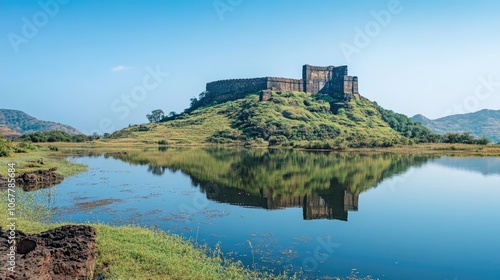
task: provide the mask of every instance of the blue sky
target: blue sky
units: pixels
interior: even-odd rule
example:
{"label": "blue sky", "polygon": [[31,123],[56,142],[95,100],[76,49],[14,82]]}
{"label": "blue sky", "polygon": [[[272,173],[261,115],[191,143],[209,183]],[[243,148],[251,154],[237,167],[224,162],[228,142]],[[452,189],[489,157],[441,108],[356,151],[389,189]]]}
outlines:
{"label": "blue sky", "polygon": [[301,78],[301,65],[348,65],[350,74],[358,76],[361,94],[387,108],[411,116],[418,113],[433,118],[485,109],[500,109],[500,20],[498,16],[500,2],[460,0],[430,1],[391,0],[353,1],[234,0],[140,1],[44,0],[40,1],[0,0],[0,76],[1,108],[21,110],[38,118],[69,124],[86,133],[97,132],[101,134],[133,124],[147,122],[145,115],[155,109],[180,112],[189,105],[189,99],[203,91],[207,82],[220,79],[271,76]]}

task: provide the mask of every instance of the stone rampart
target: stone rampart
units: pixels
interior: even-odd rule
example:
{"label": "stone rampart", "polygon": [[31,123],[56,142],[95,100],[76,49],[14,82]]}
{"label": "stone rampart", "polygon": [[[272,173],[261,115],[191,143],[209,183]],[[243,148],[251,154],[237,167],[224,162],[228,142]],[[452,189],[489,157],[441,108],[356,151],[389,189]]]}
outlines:
{"label": "stone rampart", "polygon": [[233,79],[223,80],[207,83],[206,88],[207,93],[203,99],[199,102],[198,106],[211,104],[215,102],[219,103],[243,98],[250,93],[257,93],[263,90],[282,91],[295,91],[304,92],[312,94],[319,93],[328,94],[337,99],[344,99],[348,100],[350,96],[359,94],[358,89],[358,78],[354,76],[348,76],[348,66],[325,66],[327,67],[318,66],[304,65],[303,70],[302,79],[294,79],[275,77],[268,77],[244,79]]}

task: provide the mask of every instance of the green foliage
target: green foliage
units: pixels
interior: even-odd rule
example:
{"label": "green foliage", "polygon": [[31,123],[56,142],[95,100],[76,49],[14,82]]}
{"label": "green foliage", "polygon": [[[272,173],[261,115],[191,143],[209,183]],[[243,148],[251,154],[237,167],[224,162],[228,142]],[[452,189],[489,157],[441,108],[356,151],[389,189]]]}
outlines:
{"label": "green foliage", "polygon": [[7,140],[4,139],[2,135],[0,135],[0,157],[5,157],[10,156],[10,152],[13,150],[13,146],[11,142]]}
{"label": "green foliage", "polygon": [[331,96],[327,94],[316,94],[315,93],[314,98],[319,101],[324,101],[329,103],[333,103],[334,102],[334,98]]}
{"label": "green foliage", "polygon": [[15,148],[16,153],[18,153],[32,151],[36,150],[37,148],[36,146],[32,145],[32,143],[28,141],[22,141],[22,142],[18,144],[17,148]]}
{"label": "green foliage", "polygon": [[423,143],[432,142],[437,139],[437,136],[430,131],[430,130],[419,123],[416,123],[406,116],[402,114],[396,113],[390,110],[385,109],[380,106],[376,105],[376,108],[380,114],[383,120],[390,125],[390,127],[398,132],[402,135],[409,138],[414,139],[419,143]]}
{"label": "green foliage", "polygon": [[96,140],[100,138],[100,136],[96,134],[89,136],[81,134],[75,135],[71,135],[65,132],[61,131],[48,131],[44,132],[38,132],[27,134],[17,138],[23,142],[39,143],[48,142],[83,142]]}
{"label": "green foliage", "polygon": [[444,143],[452,143],[473,144],[486,145],[490,142],[486,137],[482,137],[477,140],[474,136],[467,132],[463,133],[451,133],[451,132],[443,135],[441,141]]}
{"label": "green foliage", "polygon": [[159,140],[158,143],[160,145],[166,145],[169,143],[165,140]]}
{"label": "green foliage", "polygon": [[241,138],[241,134],[239,131],[235,130],[225,129],[226,130],[221,130],[215,131],[213,135],[209,136],[206,140],[211,143],[221,144],[230,143]]}
{"label": "green foliage", "polygon": [[143,131],[149,131],[149,128],[148,127],[144,125],[141,125],[137,127],[137,131],[145,132]]}
{"label": "green foliage", "polygon": [[338,110],[337,114],[341,116],[346,116],[347,114],[347,112],[345,108],[342,108],[338,109]]}
{"label": "green foliage", "polygon": [[194,97],[195,98],[191,98],[190,101],[190,107],[194,107],[198,101],[198,99]]}
{"label": "green foliage", "polygon": [[[487,138],[473,140],[466,138],[459,140],[451,138],[445,139],[440,135],[435,134],[420,124],[411,120],[404,115],[387,110],[364,98],[357,98],[345,103],[328,103],[334,101],[330,96],[321,94],[311,95],[300,92],[272,92],[272,98],[267,101],[259,101],[258,95],[250,94],[242,98],[210,106],[210,92],[200,94],[200,99],[193,98],[191,106],[182,114],[164,118],[162,124],[135,126],[113,133],[109,138],[138,138],[134,141],[157,141],[164,139],[173,144],[197,144],[208,143],[238,145],[253,145],[289,146],[319,149],[336,149],[369,147],[390,147],[398,145],[408,145],[422,143],[465,143],[486,144]],[[135,133],[145,130],[149,133]]]}
{"label": "green foliage", "polygon": [[49,150],[54,151],[59,151],[58,147],[56,146],[50,145],[48,146]]}
{"label": "green foliage", "polygon": [[[230,107],[223,111],[224,115],[233,120],[231,127],[242,131],[245,136],[250,139],[261,138],[269,142],[269,145],[287,145],[291,142],[300,147],[311,148],[317,148],[321,147],[329,149],[333,147],[338,148],[336,144],[342,143],[342,147],[348,146],[355,147],[371,147],[375,143],[401,143],[402,137],[390,129],[388,125],[378,118],[376,109],[371,102],[364,100],[353,102],[346,108],[339,109],[340,114],[333,114],[330,110],[330,104],[326,102],[327,96],[322,95],[316,96],[310,96],[304,93],[291,92],[280,94],[274,94],[272,100],[265,102],[257,102],[253,99],[247,98],[243,100],[237,100],[239,106]],[[320,141],[317,143],[304,143],[300,141]],[[280,141],[276,139],[287,139],[287,141]]]}
{"label": "green foliage", "polygon": [[268,143],[269,141],[269,146],[284,146],[287,144],[288,144],[288,138],[282,135],[277,135],[279,136],[272,136],[270,137]]}
{"label": "green foliage", "polygon": [[151,114],[147,114],[146,116],[150,123],[154,123],[159,122],[163,119],[164,119],[165,115],[163,111],[160,109],[156,109],[151,112]]}
{"label": "green foliage", "polygon": [[[190,176],[194,182],[202,186],[216,186],[240,189],[252,194],[260,196],[262,188],[270,189],[273,195],[287,197],[302,195],[315,191],[327,190],[331,188],[333,181],[335,186],[347,189],[354,193],[359,193],[377,185],[382,180],[405,171],[412,166],[419,166],[428,160],[430,156],[419,156],[400,154],[369,154],[315,153],[286,149],[232,149],[211,147],[213,148],[196,148],[192,149],[178,148],[169,149],[164,152],[153,152],[129,151],[125,154],[115,154],[111,156],[121,160],[137,164],[149,164],[153,167],[162,167],[174,170],[181,170]],[[310,149],[329,149],[337,147],[338,143],[331,141],[308,141]]]}

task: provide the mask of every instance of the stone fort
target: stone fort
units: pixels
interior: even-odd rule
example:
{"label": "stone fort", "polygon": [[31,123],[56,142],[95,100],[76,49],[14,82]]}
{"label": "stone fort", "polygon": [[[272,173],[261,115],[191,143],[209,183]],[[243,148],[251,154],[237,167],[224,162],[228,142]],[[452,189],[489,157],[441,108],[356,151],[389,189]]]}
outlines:
{"label": "stone fort", "polygon": [[348,66],[328,66],[324,67],[320,66],[313,66],[305,64],[302,69],[302,79],[295,79],[272,77],[268,77],[244,79],[232,79],[210,82],[206,84],[206,93],[204,103],[210,103],[214,101],[221,102],[233,100],[245,97],[248,93],[261,93],[261,100],[269,98],[271,95],[263,96],[262,92],[267,90],[276,91],[292,91],[305,92],[311,94],[321,93],[322,94],[327,94],[339,101],[349,100],[354,96],[358,96],[358,78],[355,76],[348,76]]}

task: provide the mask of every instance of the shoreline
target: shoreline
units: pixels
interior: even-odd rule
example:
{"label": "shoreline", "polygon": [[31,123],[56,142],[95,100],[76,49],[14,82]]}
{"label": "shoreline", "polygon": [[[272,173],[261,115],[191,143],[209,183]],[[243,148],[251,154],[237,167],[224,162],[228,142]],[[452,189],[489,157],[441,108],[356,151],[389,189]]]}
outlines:
{"label": "shoreline", "polygon": [[[189,240],[177,235],[173,235],[165,231],[133,225],[123,226],[113,226],[105,224],[85,223],[97,230],[98,253],[96,274],[104,275],[105,279],[112,278],[128,277],[132,275],[139,280],[141,276],[151,279],[163,279],[168,276],[174,278],[189,275],[214,279],[272,279],[291,279],[286,275],[273,275],[243,267],[240,262],[228,262],[223,259],[221,251],[203,251]],[[162,147],[168,148],[206,148],[210,147],[227,148],[247,148],[223,145],[171,146],[163,146],[155,144],[141,146],[133,145],[122,145],[118,146],[114,143],[107,143],[103,146],[101,142],[93,143],[49,143],[61,149],[57,151],[50,150],[47,143],[41,144],[37,151],[30,151],[26,153],[14,154],[10,157],[0,158],[0,163],[15,162],[21,166],[18,170],[19,174],[27,170],[42,167],[46,170],[58,168],[55,172],[61,172],[67,177],[86,171],[86,166],[68,161],[68,157],[79,152],[92,151],[98,153],[124,153],[128,150],[158,149]],[[437,144],[422,144],[418,145],[383,148],[348,149],[341,151],[297,149],[271,147],[270,149],[290,149],[308,152],[355,153],[365,154],[374,153],[393,153],[468,157],[487,156],[500,157],[500,145],[481,146],[477,145]],[[69,222],[57,223],[41,223],[27,218],[19,220],[18,229],[31,234],[44,231],[65,225],[73,225]],[[179,248],[183,252],[189,252],[188,256],[180,256],[172,255],[169,250],[157,251],[156,244]],[[0,217],[0,226],[6,227],[6,213],[1,212]],[[203,266],[211,274],[197,274]],[[168,270],[163,267],[163,263],[172,263]],[[143,260],[138,263],[137,254],[143,256]],[[162,259],[161,265],[157,263],[158,258]],[[187,261],[190,268],[184,267]],[[34,164],[33,160],[42,162]],[[266,146],[258,149],[268,149]],[[127,249],[122,245],[127,243]],[[25,213],[25,217],[31,216]]]}
{"label": "shoreline", "polygon": [[[356,148],[334,149],[311,149],[296,147],[270,146],[250,146],[227,144],[212,144],[208,143],[194,144],[186,144],[160,145],[152,141],[146,142],[127,142],[98,141],[89,143],[74,143],[62,142],[50,143],[50,145],[56,145],[60,148],[66,150],[75,150],[75,151],[88,149],[101,150],[130,150],[150,148],[156,149],[163,148],[167,149],[172,148],[214,148],[257,149],[276,149],[318,152],[345,153],[390,153],[413,154],[427,154],[449,156],[491,156],[496,157],[500,156],[500,144],[481,145],[471,144],[452,144],[440,143],[405,145],[398,145],[391,147]],[[49,147],[49,143],[42,143],[39,145]]]}

